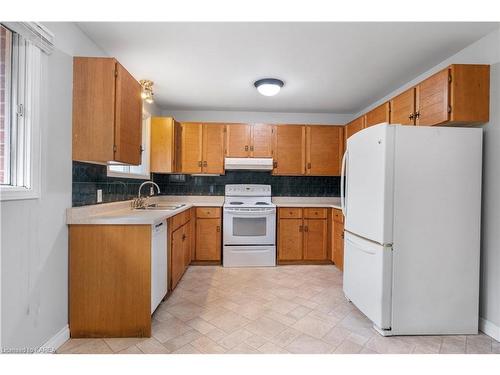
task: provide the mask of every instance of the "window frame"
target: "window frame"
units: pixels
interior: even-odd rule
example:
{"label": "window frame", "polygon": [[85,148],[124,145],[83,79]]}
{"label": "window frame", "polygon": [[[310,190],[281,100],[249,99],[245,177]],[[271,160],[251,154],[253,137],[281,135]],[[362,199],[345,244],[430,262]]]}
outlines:
{"label": "window frame", "polygon": [[128,167],[128,170],[130,171],[130,168],[137,167],[123,164],[107,164],[107,177],[115,177],[133,179],[150,180],[151,176],[150,167],[151,127],[151,114],[143,110],[142,121],[142,144],[143,152],[140,165],[144,167],[144,173],[136,173],[130,172],[120,171],[114,171],[110,169],[114,166]]}
{"label": "window frame", "polygon": [[10,118],[10,185],[0,185],[0,201],[35,199],[41,198],[41,144],[40,117],[41,83],[42,68],[41,63],[41,50],[35,45],[18,33],[12,32],[12,61],[11,68],[12,76],[9,108]]}

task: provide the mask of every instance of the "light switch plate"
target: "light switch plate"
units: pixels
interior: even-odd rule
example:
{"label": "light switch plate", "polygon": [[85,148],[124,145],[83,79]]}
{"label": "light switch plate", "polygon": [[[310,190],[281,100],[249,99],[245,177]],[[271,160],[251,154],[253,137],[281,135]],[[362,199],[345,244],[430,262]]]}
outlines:
{"label": "light switch plate", "polygon": [[102,201],[102,189],[97,189],[97,203],[101,203]]}

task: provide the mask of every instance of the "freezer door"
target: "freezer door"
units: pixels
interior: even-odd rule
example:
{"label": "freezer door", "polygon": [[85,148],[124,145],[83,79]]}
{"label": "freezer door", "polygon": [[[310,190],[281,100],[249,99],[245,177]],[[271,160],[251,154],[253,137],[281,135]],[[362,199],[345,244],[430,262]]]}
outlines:
{"label": "freezer door", "polygon": [[363,130],[348,139],[345,160],[346,178],[344,207],[345,221],[345,230],[381,244],[392,244],[393,185],[394,125],[380,124]]}
{"label": "freezer door", "polygon": [[389,329],[391,325],[392,251],[390,247],[386,247],[345,232],[344,255],[344,273],[343,288],[346,297],[378,327],[382,329]]}

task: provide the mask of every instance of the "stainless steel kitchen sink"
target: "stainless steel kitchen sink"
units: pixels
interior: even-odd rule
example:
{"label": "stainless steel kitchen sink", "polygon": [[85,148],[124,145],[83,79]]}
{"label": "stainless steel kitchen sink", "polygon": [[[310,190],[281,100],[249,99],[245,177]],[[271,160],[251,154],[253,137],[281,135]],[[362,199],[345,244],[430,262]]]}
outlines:
{"label": "stainless steel kitchen sink", "polygon": [[143,210],[164,210],[169,211],[178,209],[183,207],[187,205],[185,204],[179,204],[175,205],[169,204],[153,203],[155,204],[151,204],[144,207],[138,208],[136,209]]}

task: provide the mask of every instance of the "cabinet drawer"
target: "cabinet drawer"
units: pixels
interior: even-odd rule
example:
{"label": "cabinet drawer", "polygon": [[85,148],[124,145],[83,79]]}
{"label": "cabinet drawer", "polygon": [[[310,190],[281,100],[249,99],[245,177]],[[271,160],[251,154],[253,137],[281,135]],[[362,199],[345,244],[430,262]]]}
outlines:
{"label": "cabinet drawer", "polygon": [[343,215],[341,210],[333,209],[333,220],[340,223],[343,223],[344,219]]}
{"label": "cabinet drawer", "polygon": [[176,215],[171,218],[172,231],[174,231],[181,226],[187,222],[191,219],[191,210],[189,209],[187,210],[182,212]]}
{"label": "cabinet drawer", "polygon": [[196,217],[199,218],[220,218],[221,210],[219,207],[197,207],[196,210]]}
{"label": "cabinet drawer", "polygon": [[304,217],[314,219],[314,218],[319,219],[326,219],[327,217],[327,208],[304,208]]}
{"label": "cabinet drawer", "polygon": [[294,208],[286,207],[284,208],[280,208],[279,211],[279,217],[280,219],[287,218],[302,218],[302,208]]}

